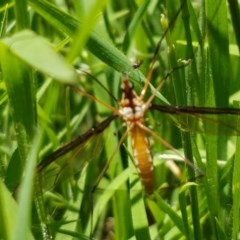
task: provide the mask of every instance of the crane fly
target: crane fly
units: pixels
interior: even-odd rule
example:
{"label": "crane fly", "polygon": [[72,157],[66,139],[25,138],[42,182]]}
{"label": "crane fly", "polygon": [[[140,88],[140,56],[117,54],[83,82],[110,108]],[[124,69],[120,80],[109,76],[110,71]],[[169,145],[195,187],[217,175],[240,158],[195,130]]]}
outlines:
{"label": "crane fly", "polygon": [[[167,79],[166,77],[155,90],[156,92],[151,95],[145,102],[143,98],[149,85],[148,81],[139,95],[133,90],[133,87],[127,76],[124,76],[121,87],[123,92],[122,98],[119,102],[119,108],[114,108],[111,106],[106,105],[114,113],[100,123],[69,143],[61,147],[48,156],[41,162],[37,165],[37,172],[40,173],[49,165],[59,158],[71,151],[82,146],[92,138],[104,132],[109,126],[111,122],[119,118],[126,122],[127,129],[121,138],[119,144],[122,144],[126,137],[129,136],[133,152],[134,163],[141,180],[145,193],[151,195],[155,191],[154,180],[154,170],[153,161],[150,148],[148,135],[151,135],[155,138],[162,144],[169,148],[184,161],[188,164],[192,166],[191,162],[183,156],[168,143],[145,125],[145,112],[152,110],[159,111],[163,113],[179,116],[192,117],[199,122],[199,118],[203,119],[208,124],[219,124],[231,134],[236,135],[240,135],[240,129],[235,126],[234,127],[235,121],[234,115],[240,115],[240,109],[236,108],[222,108],[186,106],[176,106],[158,105],[152,103],[156,93],[161,89]],[[98,101],[82,90],[77,89],[75,90],[86,96]],[[211,118],[211,115],[218,115],[220,116],[218,120]],[[100,177],[107,169],[109,163],[105,165]],[[183,124],[181,124],[181,129],[189,128]]]}
{"label": "crane fly", "polygon": [[[173,106],[152,104],[152,101],[156,94],[152,94],[148,100],[144,102],[143,100],[148,86],[148,81],[145,85],[140,95],[137,95],[132,85],[127,77],[125,77],[122,82],[122,87],[123,95],[121,100],[119,103],[119,109],[108,106],[114,113],[100,123],[72,141],[56,150],[37,165],[37,171],[40,172],[57,159],[90,140],[92,137],[102,133],[110,124],[114,120],[119,117],[125,121],[127,126],[127,130],[124,134],[120,142],[122,143],[128,134],[130,136],[133,152],[133,156],[136,168],[137,168],[143,183],[146,193],[151,194],[153,193],[154,187],[153,165],[149,145],[149,141],[147,135],[154,133],[144,125],[144,115],[147,110],[156,110],[165,113],[180,116],[188,116],[198,119],[196,120],[203,119],[209,123],[206,124],[220,124],[225,129],[231,132],[231,134],[236,135],[240,134],[240,129],[236,128],[234,115],[240,115],[240,109],[236,108],[220,108],[206,107],[184,106]],[[158,136],[157,139],[172,150],[174,150],[173,147]],[[210,118],[211,115],[222,115],[221,119],[216,121]],[[163,81],[156,90],[160,89],[165,81]],[[83,94],[89,97],[90,94],[79,91]],[[176,150],[176,155],[181,155]],[[231,124],[229,121],[231,118]]]}
{"label": "crane fly", "polygon": [[[114,107],[80,89],[77,89],[74,85],[72,88],[84,96],[97,102],[101,103],[112,112],[107,118],[78,137],[65,145],[54,151],[40,162],[37,167],[37,172],[41,174],[47,167],[67,153],[79,147],[81,154],[81,147],[92,140],[91,139],[104,133],[114,120],[121,119],[126,123],[127,129],[120,138],[118,148],[129,135],[132,148],[134,162],[142,182],[146,194],[151,195],[155,190],[154,170],[152,156],[150,148],[149,135],[159,143],[171,149],[177,155],[188,164],[192,166],[191,162],[180,153],[170,144],[162,138],[154,131],[149,128],[146,123],[145,118],[145,113],[155,111],[175,117],[177,124],[182,131],[201,131],[216,134],[215,129],[210,126],[220,125],[220,133],[235,135],[240,135],[240,129],[236,125],[238,120],[236,116],[240,115],[240,109],[236,108],[220,108],[208,107],[186,106],[160,105],[155,103],[156,96],[164,86],[168,79],[174,71],[178,71],[178,67],[171,69],[153,91],[147,96],[150,86],[152,78],[152,74],[161,42],[163,38],[163,36],[158,43],[148,73],[145,84],[139,94],[134,91],[131,81],[128,76],[128,73],[124,73],[122,84],[122,98],[118,103],[118,107]],[[100,178],[109,166],[109,162],[103,168]],[[192,120],[191,126],[185,121],[185,117]],[[198,121],[203,122],[203,126],[199,126]],[[110,162],[114,157],[114,153],[109,160]]]}
{"label": "crane fly", "polygon": [[[148,135],[152,135],[161,144],[172,150],[175,154],[179,156],[189,165],[201,172],[197,167],[193,166],[193,164],[180,153],[170,144],[151,130],[145,124],[145,113],[150,110],[158,111],[164,114],[168,114],[179,117],[185,116],[194,120],[192,126],[186,125],[185,121],[178,120],[180,128],[185,131],[190,131],[194,128],[198,128],[199,124],[196,125],[195,120],[206,122],[208,126],[215,125],[221,125],[220,129],[224,134],[239,135],[240,131],[237,127],[237,123],[238,119],[233,116],[240,114],[240,109],[236,108],[221,108],[207,107],[185,106],[159,105],[152,103],[156,95],[163,86],[173,72],[185,66],[182,65],[170,70],[161,82],[147,100],[144,100],[145,95],[149,87],[153,69],[160,44],[163,38],[163,36],[159,42],[154,55],[145,85],[139,95],[135,92],[128,76],[125,74],[122,80],[122,84],[121,88],[122,92],[122,98],[118,103],[118,108],[113,107],[85,92],[73,86],[71,87],[84,96],[100,103],[101,103],[114,113],[108,117],[96,126],[91,128],[83,134],[65,145],[54,151],[38,164],[37,168],[37,172],[40,172],[53,162],[62,156],[86,143],[94,136],[101,134],[111,123],[115,119],[120,118],[126,123],[127,129],[120,140],[120,144],[122,144],[126,137],[130,137],[133,154],[134,163],[141,179],[146,193],[150,195],[154,192],[154,172],[153,162],[150,149]],[[137,63],[132,68],[137,68],[142,63]],[[218,120],[210,116],[218,115]],[[107,163],[102,173],[106,171],[108,165]],[[211,132],[211,127],[208,128],[207,132]]]}

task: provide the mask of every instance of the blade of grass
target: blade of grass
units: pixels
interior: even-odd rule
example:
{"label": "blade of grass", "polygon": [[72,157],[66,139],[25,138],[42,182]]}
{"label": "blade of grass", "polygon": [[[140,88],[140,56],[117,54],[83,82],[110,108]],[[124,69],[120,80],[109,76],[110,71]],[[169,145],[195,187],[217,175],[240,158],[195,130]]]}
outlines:
{"label": "blade of grass", "polygon": [[[126,184],[126,180],[123,175],[123,177],[118,179],[123,183],[120,189],[119,187],[112,189],[117,189],[112,199],[113,214],[114,218],[115,234],[116,239],[128,239],[130,235],[132,224],[130,216],[130,205],[129,194],[127,190]],[[107,159],[110,159],[112,155],[114,150],[117,149],[117,151],[114,155],[113,159],[109,167],[108,172],[111,181],[116,181],[114,180],[118,178],[116,176],[120,175],[123,170],[123,164],[124,159],[122,159],[119,143],[119,138],[113,138],[114,132],[116,132],[116,123],[114,123],[114,127],[110,129],[110,136],[106,137],[105,138],[108,145],[105,149],[107,153]]]}
{"label": "blade of grass", "polygon": [[[107,205],[110,199],[114,196],[116,190],[117,192],[120,187],[120,190],[119,190],[121,193],[121,186],[127,181],[128,177],[128,170],[125,170],[120,174],[104,189],[104,193],[100,196],[93,210],[93,227],[96,225],[99,218],[99,213],[100,215],[103,211],[103,208]],[[91,221],[89,221],[88,224],[86,232],[88,234],[90,233],[91,225]]]}
{"label": "blade of grass", "polygon": [[8,17],[8,9],[13,6],[13,2],[12,4],[7,4],[2,8],[0,8],[0,13],[3,12],[2,17],[0,28],[0,37],[3,37],[6,32]]}
{"label": "blade of grass", "polygon": [[15,2],[14,7],[16,17],[16,21],[17,29],[20,30],[28,28],[30,24],[29,17],[28,6],[28,2],[27,0],[24,0],[20,1],[13,1]]}
{"label": "blade of grass", "polygon": [[122,45],[122,49],[125,54],[130,46],[131,40],[132,38],[133,40],[133,36],[135,32],[137,27],[138,27],[140,22],[141,22],[145,12],[146,12],[147,8],[149,5],[151,1],[147,0],[145,0],[143,4],[138,8],[136,14],[135,13],[134,17],[129,25],[129,26],[124,37],[123,43]]}
{"label": "blade of grass", "polygon": [[[16,224],[17,214],[19,207],[13,198],[12,195],[6,187],[1,178],[0,179],[0,193],[1,191],[0,198],[0,210],[1,208],[0,215],[0,222],[1,220],[0,229],[0,235],[2,239],[8,240],[12,239],[13,234],[13,230]],[[29,229],[27,230],[29,238],[27,239],[33,239],[33,235],[32,237]],[[25,208],[27,206],[24,206],[24,210]]]}
{"label": "blade of grass", "polygon": [[29,146],[28,144],[30,143],[34,136],[36,123],[36,105],[34,83],[34,76],[32,70],[23,63],[17,59],[14,55],[10,53],[8,47],[2,42],[0,42],[0,57],[1,65],[5,82],[7,87],[8,97],[10,101],[13,112],[13,117],[15,124],[15,129],[17,134],[18,144],[20,154],[22,163],[24,163],[28,154]]}
{"label": "blade of grass", "polygon": [[[226,2],[217,1],[216,4],[210,4],[206,1],[206,15],[208,31],[208,35],[210,63],[207,75],[207,79],[213,84],[214,92],[209,91],[208,101],[209,105],[224,106],[228,106],[229,90],[229,78],[231,78],[231,68],[229,60],[229,42],[228,35],[227,12],[227,7]],[[224,211],[220,206],[219,192],[223,187],[219,186],[218,172],[217,159],[227,159],[227,137],[223,136],[219,137],[215,136],[206,136],[207,159],[206,174],[206,183],[208,207],[209,208],[213,232],[213,233],[217,239],[218,231],[226,226],[225,222]],[[218,226],[216,229],[216,221],[218,221]],[[217,125],[216,130],[217,132]]]}
{"label": "blade of grass", "polygon": [[[186,76],[185,79],[180,73],[180,71],[176,71],[173,75],[172,83],[174,88],[174,93],[176,97],[176,101],[177,105],[195,105],[192,101],[194,94],[194,90],[188,94],[184,94],[184,89],[188,89],[188,86],[194,86],[191,81],[193,75],[193,79],[196,79],[197,73],[196,66],[194,63],[191,67],[191,72],[192,76],[190,77]],[[199,211],[197,191],[195,187],[190,188],[191,205],[192,217],[193,221],[194,233],[194,239],[201,239],[201,233],[199,217]],[[194,52],[192,45],[192,38],[190,30],[189,12],[187,2],[182,0],[183,11],[182,16],[185,29],[186,36],[188,57],[192,57]],[[193,157],[191,139],[189,132],[181,132],[182,143],[184,150],[184,154],[187,159],[191,161],[194,166]],[[178,65],[177,58],[177,53],[175,50],[172,38],[171,38],[170,34],[167,34],[166,39],[168,45],[170,50],[169,57],[170,66],[175,67]],[[188,173],[189,179],[193,179],[195,176],[194,169],[188,167]],[[188,223],[184,220],[184,226],[186,231],[186,235],[190,237],[189,232],[189,227]],[[184,204],[181,204],[181,208],[182,216],[185,216],[187,211],[184,208]],[[186,197],[182,195],[180,199],[182,203],[184,202],[183,197]],[[164,24],[169,25],[163,22]],[[188,95],[192,94],[192,96]]]}
{"label": "blade of grass", "polygon": [[13,230],[13,235],[12,239],[14,240],[23,239],[33,239],[31,235],[29,234],[29,230],[31,227],[31,221],[32,201],[32,197],[34,190],[34,186],[35,168],[37,160],[38,152],[38,146],[40,138],[41,138],[41,134],[39,134],[35,140],[32,147],[27,160],[26,170],[19,193],[19,206],[16,217],[16,223]]}
{"label": "blade of grass", "polygon": [[229,7],[232,20],[235,33],[236,40],[238,47],[238,51],[240,51],[240,30],[238,26],[239,26],[240,18],[239,5],[237,0],[228,0]]}
{"label": "blade of grass", "polygon": [[[219,1],[214,4],[210,4],[209,2],[206,2],[207,25],[208,29],[209,51],[211,68],[213,77],[215,94],[216,105],[221,107],[228,106],[229,90],[229,85],[228,83],[231,78],[231,69],[229,55],[229,45],[227,17],[227,6],[226,2]],[[225,92],[224,97],[222,94],[223,90]]]}
{"label": "blade of grass", "polygon": [[168,215],[173,222],[176,227],[183,233],[185,232],[184,225],[181,218],[172,207],[167,204],[162,198],[160,195],[156,194],[154,196],[157,202],[160,209]]}
{"label": "blade of grass", "polygon": [[88,23],[86,24],[82,24],[81,28],[79,28],[75,35],[75,37],[73,39],[73,43],[67,57],[68,61],[71,62],[79,55],[79,52],[81,52],[84,46],[96,23],[98,19],[99,12],[104,8],[107,3],[107,0],[104,0],[100,1],[96,0],[95,2],[87,14],[85,14],[85,16],[82,21],[84,23]]}
{"label": "blade of grass", "polygon": [[[189,190],[190,192],[191,202],[191,206],[192,218],[194,230],[194,239],[202,239],[201,234],[200,219],[198,197],[196,186],[192,186]],[[190,133],[182,133],[182,137],[184,152],[184,154],[187,159],[191,159],[193,164],[193,158],[192,145],[191,140]],[[194,179],[195,175],[194,169],[190,167],[188,167],[188,173],[189,179]],[[186,233],[190,232],[188,223],[184,220],[185,230],[186,228]],[[184,211],[184,205],[181,205],[181,211],[184,217],[186,210],[186,208]],[[180,198],[181,202],[185,203],[184,202],[182,194],[181,194]]]}
{"label": "blade of grass", "polygon": [[[129,167],[130,173],[129,171],[130,177],[130,190],[131,204],[132,220],[134,232],[136,234],[134,234],[137,240],[146,239],[146,240],[151,239],[149,229],[148,222],[148,218],[146,214],[146,208],[144,202],[144,194],[143,189],[141,192],[142,187],[141,182],[138,175],[136,171],[136,168],[133,163],[131,158],[130,157],[128,162],[130,166]],[[131,146],[130,142],[129,145]]]}
{"label": "blade of grass", "polygon": [[[73,84],[77,82],[77,76],[74,68],[66,63],[65,60],[52,49],[47,41],[33,32],[29,30],[25,30],[17,33],[10,37],[3,39],[1,45],[2,51],[6,49],[5,51],[11,52],[12,55],[17,57],[30,66],[35,69],[52,77],[57,80],[61,81],[68,84],[72,83]],[[11,66],[8,67],[11,68]]]}
{"label": "blade of grass", "polygon": [[[206,135],[205,139],[206,149],[206,160],[207,160],[206,164],[204,182],[207,199],[207,206],[208,210],[210,213],[210,218],[211,228],[213,232],[213,235],[216,239],[217,235],[216,237],[215,219],[218,218],[218,215],[220,207],[219,192],[218,173],[217,158],[218,160],[217,151],[217,136],[211,135]],[[208,92],[209,96],[207,102],[206,100],[208,106],[209,103],[210,107],[214,102],[214,97],[213,86],[211,85],[212,81],[211,73],[207,72],[207,76],[206,78],[209,82],[209,88]],[[217,132],[217,126],[211,126],[214,127],[216,132]],[[207,123],[206,125],[206,129],[208,127]]]}
{"label": "blade of grass", "polygon": [[[232,190],[233,201],[232,212],[232,222],[233,220],[232,227],[232,238],[233,240],[237,240],[239,238],[240,222],[239,209],[240,211],[240,176],[239,171],[240,167],[240,163],[239,159],[240,155],[240,137],[237,137],[236,148],[236,150],[233,165],[233,171]],[[238,124],[240,124],[240,120],[239,119]],[[238,106],[239,108],[239,103]]]}
{"label": "blade of grass", "polygon": [[[145,79],[145,78],[140,71],[136,70],[133,71],[132,66],[128,58],[120,51],[115,47],[106,39],[101,36],[95,32],[91,32],[90,36],[87,42],[87,47],[93,54],[104,62],[118,71],[123,73],[127,73],[132,80],[137,82],[141,81],[142,83]],[[30,4],[36,12],[37,12],[45,19],[55,27],[63,32],[67,34],[72,38],[77,30],[77,29],[81,28],[81,23],[74,18],[62,11],[61,11],[53,5],[46,1],[30,0]]]}

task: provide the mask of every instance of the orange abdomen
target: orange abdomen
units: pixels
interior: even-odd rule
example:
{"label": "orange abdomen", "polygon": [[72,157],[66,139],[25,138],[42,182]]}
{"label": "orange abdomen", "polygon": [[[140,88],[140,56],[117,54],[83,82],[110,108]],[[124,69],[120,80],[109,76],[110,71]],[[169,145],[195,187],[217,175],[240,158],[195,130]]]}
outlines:
{"label": "orange abdomen", "polygon": [[147,137],[145,131],[135,124],[130,130],[131,144],[132,144],[133,154],[135,165],[141,178],[143,184],[145,189],[146,193],[151,194],[153,193],[154,187],[154,178],[153,165],[151,153],[149,147],[149,142]]}

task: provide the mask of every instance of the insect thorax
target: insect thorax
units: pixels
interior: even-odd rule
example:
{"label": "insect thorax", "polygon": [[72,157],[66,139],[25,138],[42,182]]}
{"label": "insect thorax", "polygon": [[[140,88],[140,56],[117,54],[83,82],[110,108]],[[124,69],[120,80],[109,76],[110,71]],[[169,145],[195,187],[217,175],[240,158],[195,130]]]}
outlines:
{"label": "insect thorax", "polygon": [[143,122],[143,120],[145,112],[145,104],[142,100],[140,96],[139,97],[133,89],[132,85],[128,80],[124,80],[123,83],[122,88],[123,92],[123,96],[119,104],[120,108],[119,109],[119,115],[129,124],[135,123],[141,121],[139,122]]}

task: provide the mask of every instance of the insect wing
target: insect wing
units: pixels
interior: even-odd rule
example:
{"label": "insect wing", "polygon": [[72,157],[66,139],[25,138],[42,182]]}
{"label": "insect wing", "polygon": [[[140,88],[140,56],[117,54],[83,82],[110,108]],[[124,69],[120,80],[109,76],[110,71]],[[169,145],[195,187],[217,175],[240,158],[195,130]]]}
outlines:
{"label": "insect wing", "polygon": [[152,104],[151,109],[157,110],[163,113],[167,113],[173,120],[179,128],[185,131],[204,132],[209,134],[230,135],[240,135],[240,129],[238,125],[240,109],[236,108],[227,108],[195,107],[182,107],[170,106],[158,105]]}
{"label": "insect wing", "polygon": [[67,175],[73,176],[77,174],[80,174],[85,165],[100,154],[103,146],[102,134],[116,116],[112,115],[95,127],[89,130],[84,134],[75,139],[69,143],[61,147],[48,156],[39,163],[37,167],[37,173],[41,175],[43,187],[48,189],[50,186],[54,186],[60,179],[66,180]]}

